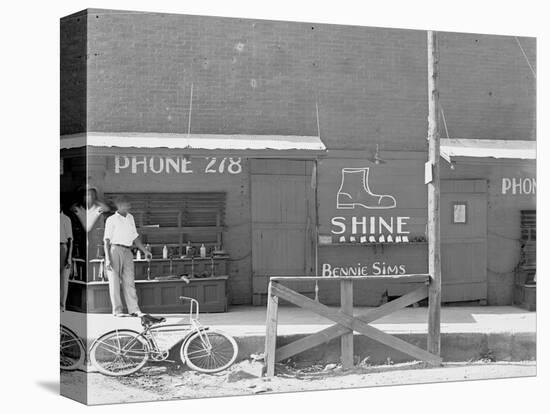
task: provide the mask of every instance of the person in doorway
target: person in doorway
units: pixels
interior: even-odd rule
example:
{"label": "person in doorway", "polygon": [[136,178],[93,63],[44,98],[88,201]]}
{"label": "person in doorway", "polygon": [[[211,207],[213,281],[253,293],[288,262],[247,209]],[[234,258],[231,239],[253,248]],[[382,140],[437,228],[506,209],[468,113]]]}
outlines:
{"label": "person in doorway", "polygon": [[114,316],[124,316],[121,298],[121,287],[130,316],[147,316],[140,310],[135,286],[133,255],[131,249],[133,244],[144,253],[146,260],[151,260],[152,254],[143,245],[138,234],[133,217],[130,213],[131,203],[126,197],[120,197],[115,200],[117,210],[112,216],[108,217],[105,223],[104,239],[105,265],[109,282],[110,297]]}
{"label": "person in doorway", "polygon": [[86,184],[78,189],[81,194],[81,201],[73,205],[71,209],[79,219],[87,234],[88,233],[93,230],[102,214],[108,212],[109,208],[107,204],[98,199],[98,189],[94,186],[90,184]]}
{"label": "person in doorway", "polygon": [[[94,275],[93,280],[97,280],[95,276],[93,260],[103,258],[103,243],[102,239],[104,224],[104,215],[110,211],[110,207],[105,203],[99,199],[99,193],[97,188],[88,183],[78,188],[78,200],[71,208],[71,212],[75,214],[84,232],[84,241],[83,245],[86,249],[84,258],[87,258],[87,266],[83,269],[86,273],[85,280],[90,280],[87,275]],[[99,272],[98,276],[103,273]]]}
{"label": "person in doorway", "polygon": [[73,239],[72,224],[68,216],[64,214],[62,208],[60,211],[60,284],[60,308],[63,313],[65,311],[68,292],[68,285],[72,262]]}

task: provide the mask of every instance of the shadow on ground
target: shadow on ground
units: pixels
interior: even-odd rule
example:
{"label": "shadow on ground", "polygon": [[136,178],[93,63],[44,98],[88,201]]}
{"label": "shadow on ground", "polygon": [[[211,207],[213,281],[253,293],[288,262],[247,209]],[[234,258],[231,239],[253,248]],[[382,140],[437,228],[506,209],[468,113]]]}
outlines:
{"label": "shadow on ground", "polygon": [[37,385],[49,392],[59,395],[60,391],[60,386],[59,381],[37,381]]}

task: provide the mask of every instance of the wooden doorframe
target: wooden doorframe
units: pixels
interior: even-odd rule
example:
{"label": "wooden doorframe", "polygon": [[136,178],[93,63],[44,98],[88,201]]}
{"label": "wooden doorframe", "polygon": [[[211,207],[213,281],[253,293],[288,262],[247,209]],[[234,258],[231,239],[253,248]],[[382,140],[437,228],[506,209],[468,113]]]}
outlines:
{"label": "wooden doorframe", "polygon": [[[483,231],[483,237],[457,237],[453,242],[453,235],[443,230],[450,229],[452,225],[452,217],[449,217],[449,221],[442,222],[441,239],[442,250],[445,245],[451,243],[462,243],[483,242],[485,249],[485,255],[484,259],[485,267],[482,271],[485,275],[482,281],[471,282],[471,284],[483,285],[485,288],[485,293],[474,299],[472,295],[472,300],[478,300],[482,302],[487,301],[488,277],[487,273],[488,235],[488,217],[489,213],[488,192],[488,180],[484,178],[468,179],[447,179],[441,180],[441,197],[450,194],[464,194],[465,200],[470,196],[472,202],[474,200],[473,195],[477,195],[484,199],[485,213]],[[454,283],[443,276],[443,284],[442,295],[449,297],[445,293],[445,287],[456,285],[467,285],[467,282],[456,282]]]}
{"label": "wooden doorframe", "polygon": [[[267,288],[269,280],[268,274],[274,274],[267,271],[259,272],[255,258],[259,247],[253,242],[256,235],[255,230],[261,228],[262,222],[254,219],[255,176],[276,176],[300,177],[304,179],[304,188],[310,190],[306,195],[305,215],[303,216],[304,234],[304,255],[301,274],[310,275],[317,272],[318,242],[317,238],[318,220],[317,185],[317,159],[301,159],[269,158],[267,159],[256,159],[252,160],[249,176],[251,223],[250,229],[252,244],[251,282],[251,293],[253,305],[265,305],[267,298]],[[265,278],[265,292],[258,290],[258,286],[262,284],[261,278]],[[285,164],[292,166],[284,171],[277,172],[277,168],[284,168]],[[290,225],[280,222],[282,231],[285,227]],[[262,162],[258,171],[258,164],[254,165],[253,162]],[[298,171],[302,168],[298,163],[303,163],[303,172]],[[310,185],[315,182],[315,186]],[[265,167],[265,171],[261,170]]]}

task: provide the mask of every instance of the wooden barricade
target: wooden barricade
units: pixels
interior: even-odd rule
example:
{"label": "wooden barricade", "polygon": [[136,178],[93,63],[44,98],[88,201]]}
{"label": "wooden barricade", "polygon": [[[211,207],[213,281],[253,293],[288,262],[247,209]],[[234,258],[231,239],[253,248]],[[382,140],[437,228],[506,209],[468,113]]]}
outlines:
{"label": "wooden barricade", "polygon": [[[271,276],[268,290],[265,350],[265,375],[270,376],[275,376],[275,364],[297,354],[341,336],[341,358],[343,369],[349,369],[353,367],[353,335],[354,331],[366,336],[388,346],[434,366],[441,364],[442,359],[438,356],[369,325],[372,322],[428,297],[428,287],[430,283],[430,276],[426,274],[414,274],[410,275],[384,276],[323,277],[317,276]],[[283,299],[302,308],[313,312],[336,323],[332,326],[276,349],[279,298]],[[398,279],[403,282],[420,284],[418,288],[396,299],[357,315],[353,316],[353,281],[367,279]],[[308,280],[319,280],[341,282],[341,305],[339,310],[329,307],[307,297],[285,286],[283,281],[305,281]],[[427,331],[432,333],[432,328]]]}

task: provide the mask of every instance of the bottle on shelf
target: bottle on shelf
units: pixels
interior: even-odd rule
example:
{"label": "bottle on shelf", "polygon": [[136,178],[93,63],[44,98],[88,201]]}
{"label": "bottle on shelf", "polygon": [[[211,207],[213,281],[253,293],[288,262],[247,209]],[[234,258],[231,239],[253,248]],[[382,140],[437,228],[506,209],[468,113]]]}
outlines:
{"label": "bottle on shelf", "polygon": [[162,255],[163,259],[167,259],[168,257],[168,249],[166,245],[165,244],[162,251]]}
{"label": "bottle on shelf", "polygon": [[142,260],[141,252],[138,248],[136,255],[136,260]]}
{"label": "bottle on shelf", "polygon": [[152,253],[151,248],[151,246],[148,242],[145,246],[145,248],[148,252]]}
{"label": "bottle on shelf", "polygon": [[192,246],[190,241],[188,240],[186,245],[185,248],[185,256],[190,257],[192,252]]}
{"label": "bottle on shelf", "polygon": [[200,257],[202,258],[206,258],[206,248],[203,243],[202,245],[201,243],[200,252]]}

